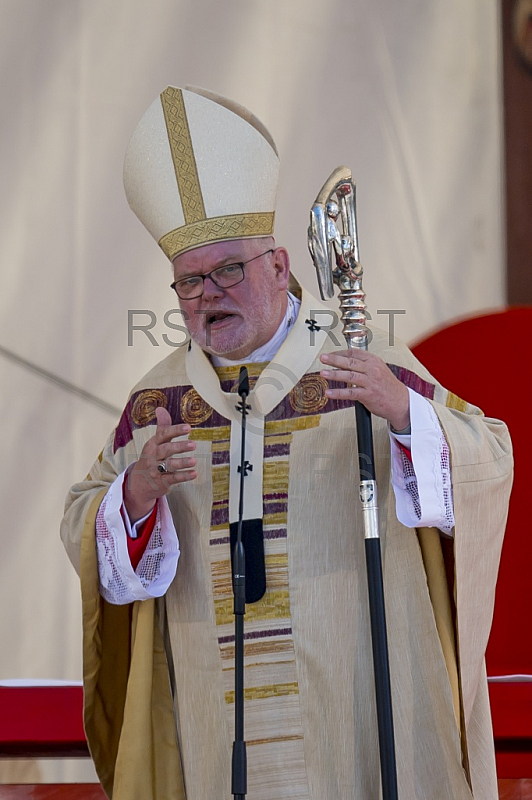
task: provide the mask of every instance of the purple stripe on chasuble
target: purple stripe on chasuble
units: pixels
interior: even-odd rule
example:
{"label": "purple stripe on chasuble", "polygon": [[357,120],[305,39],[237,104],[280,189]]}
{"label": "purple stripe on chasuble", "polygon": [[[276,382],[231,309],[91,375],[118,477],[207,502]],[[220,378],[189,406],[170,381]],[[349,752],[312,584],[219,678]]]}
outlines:
{"label": "purple stripe on chasuble", "polygon": [[[125,446],[133,439],[133,431],[155,423],[155,411],[158,406],[165,407],[171,415],[173,424],[187,423],[195,427],[208,429],[229,425],[228,421],[205,402],[191,385],[185,385],[155,389],[146,389],[133,393],[126,406],[115,431],[113,453]],[[317,373],[312,373],[304,376],[298,385],[281,402],[266,419],[291,419],[317,413],[322,414],[353,406],[353,402],[325,399],[324,392],[328,382]],[[387,364],[394,375],[408,387],[425,397],[433,400],[435,386],[408,369],[392,364]],[[232,379],[219,382],[223,391],[235,390],[238,381]],[[276,454],[286,451],[287,445],[273,443],[269,446],[276,448]],[[220,463],[226,463],[226,451],[220,451],[216,456]]]}
{"label": "purple stripe on chasuble", "polygon": [[[115,431],[113,453],[127,445],[133,438],[133,431],[155,423],[155,410],[159,405],[168,410],[174,425],[185,423],[198,428],[215,428],[230,424],[228,420],[208,405],[191,385],[171,386],[160,389],[143,389],[132,394],[123,412]],[[297,386],[277,405],[265,420],[293,419],[313,414],[326,414],[354,405],[350,400],[331,400],[325,397],[324,392],[328,382],[317,373],[312,373],[304,376]],[[435,386],[404,367],[400,367],[395,364],[387,364],[394,375],[409,388],[429,399],[433,400]],[[267,446],[275,448],[271,455],[287,454],[288,445],[273,442]],[[223,391],[229,392],[236,389],[237,380],[221,380],[220,385]],[[219,450],[214,458],[219,463],[227,463],[227,451]]]}
{"label": "purple stripe on chasuble", "polygon": [[[286,528],[282,529],[278,529],[270,530],[263,531],[264,539],[286,538],[287,534]],[[215,537],[211,539],[209,543],[212,545],[219,544],[225,544],[229,543],[230,537],[226,536],[227,537]]]}
{"label": "purple stripe on chasuble", "polygon": [[[253,631],[244,633],[244,640],[254,640],[260,638],[266,638],[274,636],[292,636],[292,628],[277,628],[261,631]],[[219,644],[224,644],[233,643],[235,639],[234,633],[233,635],[223,636],[218,638]]]}
{"label": "purple stripe on chasuble", "polygon": [[[227,501],[219,501],[213,504],[211,515],[211,524],[212,528],[218,528],[224,525],[228,527],[229,525],[229,520],[228,505]],[[223,507],[216,507],[221,506]]]}
{"label": "purple stripe on chasuble", "polygon": [[395,376],[406,386],[422,396],[432,400],[434,397],[435,389],[435,385],[423,379],[415,373],[403,367],[391,364],[387,365]]}

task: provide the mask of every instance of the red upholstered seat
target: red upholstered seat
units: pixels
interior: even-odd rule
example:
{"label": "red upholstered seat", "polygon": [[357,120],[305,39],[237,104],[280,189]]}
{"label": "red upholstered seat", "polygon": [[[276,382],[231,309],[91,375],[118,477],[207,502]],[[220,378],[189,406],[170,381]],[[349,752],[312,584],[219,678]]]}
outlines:
{"label": "red upholstered seat", "polygon": [[[488,676],[532,675],[532,583],[532,527],[528,502],[532,495],[532,367],[532,307],[519,307],[489,313],[460,321],[437,331],[411,348],[419,359],[444,386],[468,401],[481,407],[486,415],[501,418],[508,424],[514,445],[515,478],[497,588],[494,622],[487,652]],[[490,691],[499,777],[532,777],[532,683],[520,682],[490,683]]]}

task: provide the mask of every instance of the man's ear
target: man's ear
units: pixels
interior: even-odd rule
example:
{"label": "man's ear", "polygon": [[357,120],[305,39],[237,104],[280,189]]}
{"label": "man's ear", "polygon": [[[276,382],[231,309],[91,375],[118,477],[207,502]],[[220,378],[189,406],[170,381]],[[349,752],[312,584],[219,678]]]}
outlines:
{"label": "man's ear", "polygon": [[276,274],[276,278],[279,289],[283,290],[287,289],[290,275],[290,261],[288,251],[283,247],[277,247],[274,251],[274,267]]}

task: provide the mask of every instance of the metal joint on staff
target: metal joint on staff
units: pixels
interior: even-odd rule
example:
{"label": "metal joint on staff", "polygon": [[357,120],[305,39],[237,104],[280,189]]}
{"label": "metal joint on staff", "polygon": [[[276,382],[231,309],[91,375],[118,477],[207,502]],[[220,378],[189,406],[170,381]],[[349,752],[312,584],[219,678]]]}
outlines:
{"label": "metal joint on staff", "polygon": [[379,539],[378,509],[377,494],[377,485],[375,480],[362,480],[359,485],[359,494],[363,512],[364,524],[364,535],[365,539]]}

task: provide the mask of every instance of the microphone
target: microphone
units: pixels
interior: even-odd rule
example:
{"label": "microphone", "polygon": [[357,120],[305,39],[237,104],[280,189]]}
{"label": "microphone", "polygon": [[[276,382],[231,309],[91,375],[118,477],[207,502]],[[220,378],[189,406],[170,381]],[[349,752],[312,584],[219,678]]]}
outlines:
{"label": "microphone", "polygon": [[238,382],[238,393],[243,401],[249,394],[250,389],[249,382],[249,378],[247,369],[245,366],[241,366]]}

